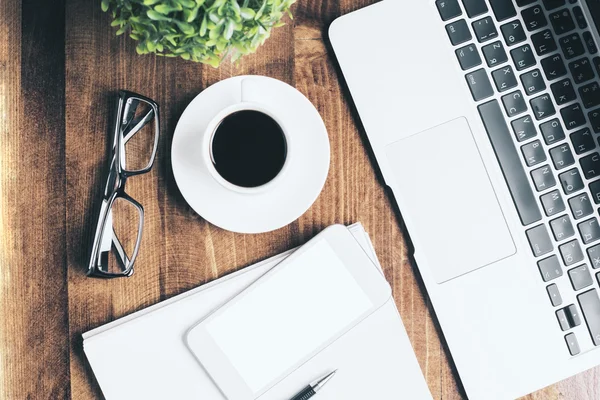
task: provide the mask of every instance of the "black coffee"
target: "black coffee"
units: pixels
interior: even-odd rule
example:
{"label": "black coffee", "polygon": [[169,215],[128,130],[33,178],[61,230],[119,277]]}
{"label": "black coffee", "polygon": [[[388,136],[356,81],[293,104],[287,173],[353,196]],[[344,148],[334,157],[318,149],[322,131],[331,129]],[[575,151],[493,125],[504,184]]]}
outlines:
{"label": "black coffee", "polygon": [[274,179],[282,169],[286,158],[287,148],[285,137],[281,127],[273,118],[261,112],[252,110],[244,110],[230,114],[224,118],[218,126],[213,136],[211,147],[211,156],[213,164],[218,173],[227,181],[240,187],[251,188],[263,185]]}

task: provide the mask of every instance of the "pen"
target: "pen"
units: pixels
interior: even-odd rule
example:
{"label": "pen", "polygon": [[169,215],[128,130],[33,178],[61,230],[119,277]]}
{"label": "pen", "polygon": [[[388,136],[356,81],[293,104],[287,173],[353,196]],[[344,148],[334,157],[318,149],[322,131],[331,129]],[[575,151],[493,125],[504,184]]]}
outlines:
{"label": "pen", "polygon": [[310,384],[297,394],[290,400],[307,400],[311,398],[336,374],[337,370],[335,370],[322,378]]}

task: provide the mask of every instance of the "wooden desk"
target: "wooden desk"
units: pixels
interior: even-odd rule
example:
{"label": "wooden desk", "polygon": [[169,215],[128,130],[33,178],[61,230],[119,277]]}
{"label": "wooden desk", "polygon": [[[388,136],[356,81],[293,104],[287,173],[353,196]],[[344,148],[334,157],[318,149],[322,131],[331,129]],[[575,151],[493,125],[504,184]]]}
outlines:
{"label": "wooden desk", "polygon": [[[303,243],[329,224],[361,221],[370,233],[432,393],[436,399],[459,399],[458,387],[420,288],[408,260],[394,211],[376,175],[344,89],[331,52],[323,38],[329,23],[337,16],[369,4],[371,0],[300,0],[295,7],[295,21],[276,31],[256,55],[245,58],[238,68],[226,63],[219,70],[180,60],[136,55],[133,40],[115,36],[108,15],[100,11],[100,1],[28,0],[21,5],[17,0],[0,0],[0,399],[82,399],[101,398],[100,390],[82,352],[82,332],[197,286],[249,264]],[[173,181],[170,159],[170,145],[174,127],[185,106],[204,88],[224,78],[241,74],[264,74],[294,85],[318,107],[329,131],[332,153],[331,172],[322,195],[302,218],[277,232],[260,235],[237,235],[209,225],[186,204]],[[84,267],[92,225],[91,210],[102,188],[106,161],[109,117],[119,88],[136,91],[155,99],[163,109],[162,134],[157,161],[151,174],[131,180],[127,189],[146,209],[146,228],[135,275],[129,279],[106,281],[85,278]],[[600,399],[600,369],[596,369],[527,397],[531,399]]]}

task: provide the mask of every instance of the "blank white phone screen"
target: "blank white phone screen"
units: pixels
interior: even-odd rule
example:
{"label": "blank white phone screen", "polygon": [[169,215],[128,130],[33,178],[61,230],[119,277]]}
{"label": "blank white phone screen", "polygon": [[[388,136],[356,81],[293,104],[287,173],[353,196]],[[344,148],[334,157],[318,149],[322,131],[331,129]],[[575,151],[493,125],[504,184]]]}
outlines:
{"label": "blank white phone screen", "polygon": [[372,302],[325,240],[321,240],[289,264],[281,268],[207,324],[206,330],[252,391],[257,393],[330,339],[348,327],[372,306]]}

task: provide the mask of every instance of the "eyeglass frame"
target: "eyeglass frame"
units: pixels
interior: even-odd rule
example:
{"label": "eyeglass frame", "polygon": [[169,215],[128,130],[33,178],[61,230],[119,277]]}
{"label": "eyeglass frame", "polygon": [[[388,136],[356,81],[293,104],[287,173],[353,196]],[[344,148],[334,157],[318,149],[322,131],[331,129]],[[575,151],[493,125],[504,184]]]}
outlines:
{"label": "eyeglass frame", "polygon": [[[160,134],[160,127],[159,106],[154,100],[130,91],[120,90],[112,137],[113,143],[109,157],[110,165],[100,208],[88,264],[87,276],[107,278],[130,277],[134,271],[133,267],[138,254],[143,232],[144,218],[144,210],[142,205],[125,192],[125,183],[130,177],[147,173],[152,169],[156,156]],[[109,213],[118,198],[122,198],[132,204],[137,210],[139,214],[138,234],[134,250],[130,258],[126,255],[120,242],[114,231],[112,235],[110,253],[115,248],[122,266],[122,271],[118,273],[108,272],[102,269],[103,262],[102,258],[101,247],[105,232]],[[142,169],[130,171],[126,169],[125,144],[146,125],[154,121],[155,134],[152,153],[148,165]],[[145,102],[151,107],[152,113],[149,112],[129,130],[126,130],[134,119],[122,121],[123,116],[127,110],[127,106],[134,100]]]}

